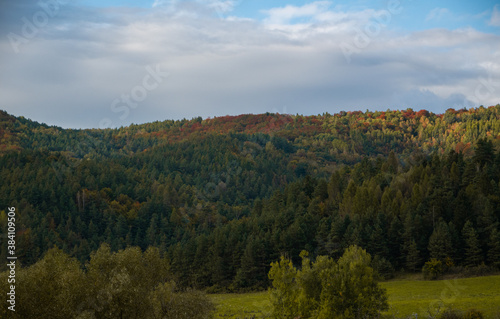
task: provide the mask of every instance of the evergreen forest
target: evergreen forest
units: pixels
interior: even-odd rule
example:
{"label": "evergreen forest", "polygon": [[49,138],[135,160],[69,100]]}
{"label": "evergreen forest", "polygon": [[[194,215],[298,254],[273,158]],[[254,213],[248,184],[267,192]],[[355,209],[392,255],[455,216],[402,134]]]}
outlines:
{"label": "evergreen forest", "polygon": [[[390,277],[397,271],[418,272],[439,262],[448,271],[478,267],[500,268],[500,105],[459,110],[449,109],[442,115],[422,110],[388,110],[384,112],[344,112],[311,116],[276,114],[247,115],[162,121],[113,129],[64,129],[0,112],[0,235],[5,238],[7,230],[7,207],[16,207],[16,254],[23,267],[34,265],[52,249],[84,267],[104,243],[108,255],[140,248],[134,256],[153,250],[168,262],[169,276],[180,290],[193,288],[213,292],[262,290],[272,285],[268,275],[272,264],[284,256],[295,265],[300,265],[304,249],[312,259],[319,255],[338,260],[349,246],[357,245],[373,256],[372,264],[381,276]],[[1,245],[0,258],[6,260],[7,246]],[[0,271],[8,269],[3,262]]]}

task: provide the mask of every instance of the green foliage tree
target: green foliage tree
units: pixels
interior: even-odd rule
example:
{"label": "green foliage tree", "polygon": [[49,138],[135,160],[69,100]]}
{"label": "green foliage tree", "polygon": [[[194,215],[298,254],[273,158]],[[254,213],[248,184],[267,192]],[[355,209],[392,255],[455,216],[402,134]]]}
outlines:
{"label": "green foliage tree", "polygon": [[[138,318],[149,310],[150,306],[148,299],[148,291],[158,283],[166,280],[165,271],[163,267],[159,267],[154,263],[162,261],[156,252],[150,251],[155,257],[145,260],[141,251],[138,247],[125,249],[116,253],[111,252],[110,247],[104,243],[96,252],[92,254],[90,262],[86,265],[88,278],[89,282],[92,282],[89,298],[86,299],[87,307],[96,317],[103,318]],[[150,262],[153,268],[148,270]],[[152,272],[155,270],[160,272],[158,273]]]}
{"label": "green foliage tree", "polygon": [[[86,267],[86,272],[81,269],[78,260],[70,257],[57,248],[50,249],[42,260],[29,267],[16,269],[16,312],[7,309],[7,302],[0,307],[0,315],[4,318],[69,318],[138,318],[153,319],[184,318],[202,319],[209,318],[214,309],[212,302],[203,294],[195,291],[179,292],[175,290],[175,283],[171,281],[167,259],[161,257],[158,249],[150,248],[143,253],[138,247],[131,247],[115,253],[111,252],[109,245],[104,244],[95,252]],[[1,279],[7,281],[8,271],[0,274]],[[1,285],[0,292],[7,294],[6,285]]]}
{"label": "green foliage tree", "polygon": [[[75,259],[70,257],[57,248],[52,248],[45,254],[44,258],[39,261],[35,264],[26,268],[21,268],[18,263],[16,270],[16,302],[15,313],[7,309],[8,304],[5,301],[0,308],[0,316],[3,318],[59,318],[63,319],[68,318],[76,318],[79,313],[79,305],[81,301],[88,293],[88,287],[85,283],[84,273],[80,267],[80,263]],[[4,283],[0,288],[3,296],[6,296],[9,286]],[[8,272],[4,272],[0,276],[2,282],[7,283]]]}
{"label": "green foliage tree", "polygon": [[280,261],[271,263],[271,268],[268,275],[270,280],[272,280],[272,287],[269,291],[269,295],[272,306],[273,304],[272,317],[275,318],[284,319],[295,318],[299,312],[298,304],[299,286],[297,280],[297,272],[291,260],[281,255]]}
{"label": "green foliage tree", "polygon": [[435,258],[432,258],[430,261],[426,262],[422,269],[423,274],[425,279],[429,279],[434,280],[438,278],[443,272],[444,270],[443,263],[442,261]]}
{"label": "green foliage tree", "polygon": [[375,279],[376,275],[371,265],[371,257],[366,251],[356,246],[350,246],[337,262],[327,256],[319,256],[312,265],[307,258],[307,253],[302,253],[302,269],[297,271],[289,259],[282,257],[279,263],[273,263],[269,276],[272,281],[273,288],[270,289],[270,296],[273,307],[273,318],[371,318],[379,317],[381,311],[388,309],[386,290],[379,287]]}
{"label": "green foliage tree", "polygon": [[380,312],[388,309],[387,298],[385,290],[379,286],[375,280],[375,275],[373,270],[370,266],[371,262],[371,257],[366,251],[359,247],[355,246],[350,246],[339,260],[336,267],[329,268],[321,273],[322,285],[321,303],[318,314],[318,318],[375,318],[380,316]]}

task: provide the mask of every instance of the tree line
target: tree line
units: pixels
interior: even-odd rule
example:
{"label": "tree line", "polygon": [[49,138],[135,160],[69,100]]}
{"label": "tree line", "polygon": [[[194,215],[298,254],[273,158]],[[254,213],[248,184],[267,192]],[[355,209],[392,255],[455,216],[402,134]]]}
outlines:
{"label": "tree line", "polygon": [[[139,247],[131,247],[113,253],[108,245],[104,244],[97,250],[93,252],[88,263],[83,268],[79,261],[57,248],[50,248],[42,259],[31,266],[16,270],[16,300],[17,306],[14,311],[7,309],[8,304],[4,301],[0,307],[1,318],[49,318],[53,319],[84,318],[112,319],[119,318],[131,319],[136,318],[159,319],[177,318],[182,319],[201,319],[210,318],[215,308],[210,299],[199,291],[190,290],[181,292],[177,288],[170,272],[168,260],[162,256],[157,248],[150,247],[144,253]],[[8,285],[0,285],[0,290],[5,297],[9,291]],[[0,274],[0,282],[7,282],[8,271]]]}
{"label": "tree line", "polygon": [[[313,257],[323,255],[338,259],[349,246],[358,245],[372,255],[375,269],[387,277],[397,270],[418,271],[433,258],[449,271],[479,266],[498,267],[500,260],[499,211],[500,153],[498,149],[500,131],[500,106],[467,110],[448,110],[443,116],[421,111],[353,112],[306,117],[269,114],[150,123],[111,130],[65,130],[2,114],[0,121],[3,154],[0,158],[0,207],[15,206],[18,212],[18,257],[27,266],[35,264],[54,245],[84,265],[91,260],[91,254],[106,242],[113,253],[134,246],[146,251],[152,245],[168,258],[172,277],[180,289],[192,287],[221,291],[260,289],[269,286],[270,264],[286,254],[297,265],[301,263],[300,252],[307,249]],[[6,224],[6,212],[0,212],[0,224]],[[0,256],[6,256],[5,247],[1,247]]]}

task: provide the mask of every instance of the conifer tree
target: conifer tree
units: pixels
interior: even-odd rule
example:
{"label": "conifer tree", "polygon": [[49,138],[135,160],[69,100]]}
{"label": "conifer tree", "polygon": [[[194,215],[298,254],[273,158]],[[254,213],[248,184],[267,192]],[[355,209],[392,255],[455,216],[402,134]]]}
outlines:
{"label": "conifer tree", "polygon": [[443,261],[448,257],[452,257],[453,253],[452,241],[447,224],[443,221],[440,221],[436,226],[429,240],[428,248],[431,258],[434,258]]}
{"label": "conifer tree", "polygon": [[402,223],[398,217],[394,217],[391,222],[388,232],[388,246],[390,253],[388,258],[392,265],[396,267],[399,265],[399,258],[398,258],[401,254],[401,249],[402,240],[401,235],[403,227]]}
{"label": "conifer tree", "polygon": [[483,166],[483,165],[492,163],[494,159],[494,150],[492,141],[485,138],[483,139],[479,139],[476,146],[475,150],[474,161],[480,165]]}
{"label": "conifer tree", "polygon": [[263,283],[266,275],[266,265],[262,262],[266,258],[264,242],[261,238],[250,237],[248,241],[241,260],[241,266],[234,280],[236,285],[243,288],[246,287],[254,287]]}
{"label": "conifer tree", "polygon": [[488,254],[488,262],[493,265],[497,267],[500,267],[500,233],[498,229],[494,228],[491,233],[489,240],[488,247],[489,247]]}
{"label": "conifer tree", "polygon": [[465,266],[476,266],[480,264],[483,260],[482,252],[481,249],[477,233],[473,227],[472,223],[468,220],[463,227],[462,234],[465,244],[465,258],[464,262]]}
{"label": "conifer tree", "polygon": [[418,249],[417,245],[414,239],[411,239],[408,245],[407,244],[406,263],[406,267],[411,271],[415,271],[420,268],[422,259],[421,261],[420,253]]}

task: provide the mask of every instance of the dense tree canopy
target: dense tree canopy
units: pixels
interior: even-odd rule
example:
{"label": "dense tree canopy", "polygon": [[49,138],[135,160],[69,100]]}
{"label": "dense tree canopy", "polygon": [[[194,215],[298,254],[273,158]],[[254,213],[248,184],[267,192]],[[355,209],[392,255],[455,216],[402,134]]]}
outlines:
{"label": "dense tree canopy", "polygon": [[[25,266],[33,265],[54,245],[84,265],[105,252],[99,249],[104,242],[109,245],[109,254],[134,246],[143,252],[153,246],[168,257],[170,270],[178,288],[209,288],[213,291],[265,288],[270,284],[267,275],[271,263],[286,254],[295,265],[300,264],[300,252],[307,249],[312,257],[325,255],[337,260],[350,245],[359,245],[373,256],[374,266],[382,274],[401,269],[417,271],[431,258],[469,267],[483,263],[499,266],[500,262],[500,106],[455,111],[451,109],[440,115],[425,111],[345,112],[312,116],[269,114],[159,122],[107,130],[67,130],[0,113],[0,232],[6,232],[6,206],[17,208],[17,256]],[[1,246],[0,255],[6,256],[6,246]]]}

